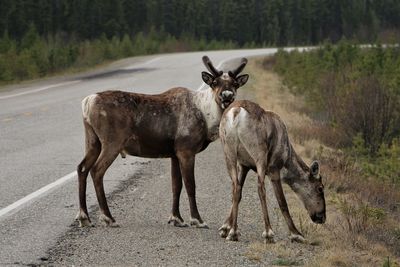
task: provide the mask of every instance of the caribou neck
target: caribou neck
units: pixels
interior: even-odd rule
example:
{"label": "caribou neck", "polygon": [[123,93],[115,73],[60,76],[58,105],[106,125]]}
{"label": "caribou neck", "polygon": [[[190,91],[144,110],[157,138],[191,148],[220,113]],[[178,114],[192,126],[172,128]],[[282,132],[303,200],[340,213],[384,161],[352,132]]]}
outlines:
{"label": "caribou neck", "polygon": [[194,92],[194,96],[193,99],[196,106],[202,113],[207,124],[208,136],[209,141],[214,141],[218,139],[219,133],[219,126],[223,111],[220,107],[215,100],[215,94],[212,88],[208,87],[207,89]]}
{"label": "caribou neck", "polygon": [[309,173],[309,168],[306,164],[295,151],[293,147],[291,145],[291,152],[289,157],[285,165],[285,167],[289,173],[289,174],[285,180],[285,182],[289,184],[291,186],[304,179],[307,177],[307,173]]}

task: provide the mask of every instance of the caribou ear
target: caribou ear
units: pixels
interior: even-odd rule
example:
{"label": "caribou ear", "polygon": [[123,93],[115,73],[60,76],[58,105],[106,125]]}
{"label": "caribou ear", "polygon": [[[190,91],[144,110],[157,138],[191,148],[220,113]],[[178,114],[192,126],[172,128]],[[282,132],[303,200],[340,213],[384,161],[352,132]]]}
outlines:
{"label": "caribou ear", "polygon": [[236,78],[237,83],[238,81],[239,87],[240,87],[247,83],[249,76],[248,74],[243,74],[245,75],[241,75]]}
{"label": "caribou ear", "polygon": [[206,72],[203,71],[202,74],[202,78],[205,83],[209,85],[211,85],[213,81],[214,77],[210,74]]}
{"label": "caribou ear", "polygon": [[310,171],[311,175],[315,178],[319,178],[320,168],[319,163],[316,161],[315,161],[311,164],[310,169]]}

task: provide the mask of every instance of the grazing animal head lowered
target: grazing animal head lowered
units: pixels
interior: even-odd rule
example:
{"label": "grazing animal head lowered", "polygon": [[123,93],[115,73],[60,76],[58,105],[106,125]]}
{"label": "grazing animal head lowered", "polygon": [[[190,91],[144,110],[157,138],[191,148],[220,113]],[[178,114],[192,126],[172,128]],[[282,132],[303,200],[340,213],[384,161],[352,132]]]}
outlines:
{"label": "grazing animal head lowered", "polygon": [[216,69],[213,65],[208,57],[204,55],[203,61],[210,73],[202,71],[202,77],[203,81],[211,87],[214,91],[217,96],[218,96],[216,100],[219,106],[223,109],[227,108],[230,104],[234,101],[237,94],[237,89],[242,86],[248,81],[249,75],[247,74],[239,75],[242,70],[243,70],[247,63],[247,59],[242,57],[240,65],[232,71],[225,73]]}
{"label": "grazing animal head lowered", "polygon": [[294,150],[290,142],[285,124],[276,113],[266,111],[255,103],[246,100],[236,101],[225,110],[221,120],[219,132],[224,150],[228,171],[231,177],[233,189],[232,204],[231,212],[220,229],[220,235],[228,240],[238,240],[237,221],[238,209],[246,176],[250,169],[256,171],[258,178],[258,190],[264,219],[265,227],[262,237],[268,242],[273,242],[273,233],[269,219],[266,198],[266,193],[264,181],[266,174],[270,178],[279,206],[291,233],[290,239],[301,242],[306,241],[294,224],[290,214],[281,184],[281,180],[285,181],[302,200],[313,222],[318,223],[324,223],[326,219],[324,193],[318,163],[314,161],[309,168]]}
{"label": "grazing animal head lowered", "polygon": [[324,193],[324,187],[322,182],[322,178],[320,174],[320,167],[318,162],[314,161],[309,167],[304,165],[302,167],[304,171],[301,174],[296,171],[289,171],[287,170],[282,172],[282,180],[290,186],[300,199],[301,199],[313,222],[320,224],[325,223],[326,219],[326,211]]}

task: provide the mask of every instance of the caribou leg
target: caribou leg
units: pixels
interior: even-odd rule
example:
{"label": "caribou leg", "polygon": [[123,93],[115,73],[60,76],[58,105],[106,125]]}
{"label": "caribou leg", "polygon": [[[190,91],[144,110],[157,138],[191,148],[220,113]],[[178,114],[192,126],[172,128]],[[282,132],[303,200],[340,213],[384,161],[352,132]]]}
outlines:
{"label": "caribou leg", "polygon": [[80,208],[76,218],[79,222],[79,227],[87,226],[91,226],[91,222],[88,213],[86,199],[87,177],[90,169],[93,165],[97,158],[99,154],[99,150],[92,149],[94,150],[89,150],[85,157],[79,165],[77,169],[79,186],[79,204]]}
{"label": "caribou leg", "polygon": [[105,195],[104,189],[103,178],[106,171],[113,162],[118,155],[120,150],[118,145],[112,144],[103,144],[102,150],[99,157],[91,170],[91,173],[96,193],[97,199],[99,203],[101,215],[100,216],[100,220],[104,221],[107,226],[115,226],[115,220],[112,216],[109,209]]}
{"label": "caribou leg", "polygon": [[265,230],[262,234],[262,237],[265,238],[266,243],[267,242],[274,242],[274,233],[271,226],[269,218],[267,204],[266,200],[265,181],[265,171],[264,164],[263,162],[257,165],[258,185],[258,194],[260,199],[263,215],[265,226]]}
{"label": "caribou leg", "polygon": [[230,229],[228,234],[226,238],[226,240],[233,241],[238,241],[238,237],[239,235],[237,221],[239,204],[241,196],[242,187],[239,183],[238,178],[238,173],[237,160],[236,158],[232,159],[226,157],[226,162],[229,174],[231,178],[232,184],[232,204],[230,218],[226,219],[230,221]]}
{"label": "caribou leg", "polygon": [[280,209],[284,217],[289,229],[290,233],[291,233],[290,238],[292,241],[301,242],[305,242],[305,239],[295,226],[289,211],[286,199],[283,192],[281,180],[279,171],[278,171],[271,173],[271,179],[274,190],[275,195],[277,199]]}
{"label": "caribou leg", "polygon": [[172,212],[170,217],[168,223],[178,227],[187,227],[188,225],[189,224],[185,223],[180,214],[179,208],[180,196],[182,188],[182,177],[178,159],[172,156],[171,161],[171,167],[172,187],[173,199],[172,208]]}
{"label": "caribou leg", "polygon": [[86,199],[87,176],[94,163],[95,163],[100,154],[101,146],[98,138],[91,127],[84,120],[85,131],[86,153],[84,158],[78,166],[77,169],[78,178],[79,196],[79,205],[80,207],[76,219],[79,223],[80,227],[92,225],[88,213]]}
{"label": "caribou leg", "polygon": [[195,193],[196,189],[194,173],[195,155],[190,151],[180,151],[176,154],[179,161],[180,170],[183,178],[189,201],[191,217],[190,224],[195,226],[199,228],[208,228],[207,224],[201,219],[197,206],[196,201],[196,197]]}
{"label": "caribou leg", "polygon": [[[219,233],[221,237],[225,238],[227,237],[229,232],[232,227],[233,219],[233,207],[234,195],[235,191],[234,190],[234,185],[232,181],[232,203],[230,211],[224,223],[219,229]],[[249,171],[249,168],[240,164],[238,164],[238,182],[242,189],[244,184],[247,175]],[[240,203],[242,196],[242,190],[240,190],[239,201]]]}

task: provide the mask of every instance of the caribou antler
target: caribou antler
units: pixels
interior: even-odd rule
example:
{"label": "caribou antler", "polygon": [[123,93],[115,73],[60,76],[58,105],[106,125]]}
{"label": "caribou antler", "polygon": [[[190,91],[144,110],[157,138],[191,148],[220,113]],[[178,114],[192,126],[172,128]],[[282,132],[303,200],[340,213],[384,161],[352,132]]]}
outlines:
{"label": "caribou antler", "polygon": [[208,57],[209,56],[203,56],[202,58],[203,62],[208,70],[212,73],[211,74],[215,76],[216,77],[221,76],[223,73],[223,71],[218,71],[213,65],[211,61]]}
{"label": "caribou antler", "polygon": [[248,62],[246,58],[242,58],[241,61],[240,65],[235,70],[231,71],[228,72],[229,76],[233,77],[231,78],[236,78],[237,75],[243,70],[247,63]]}

